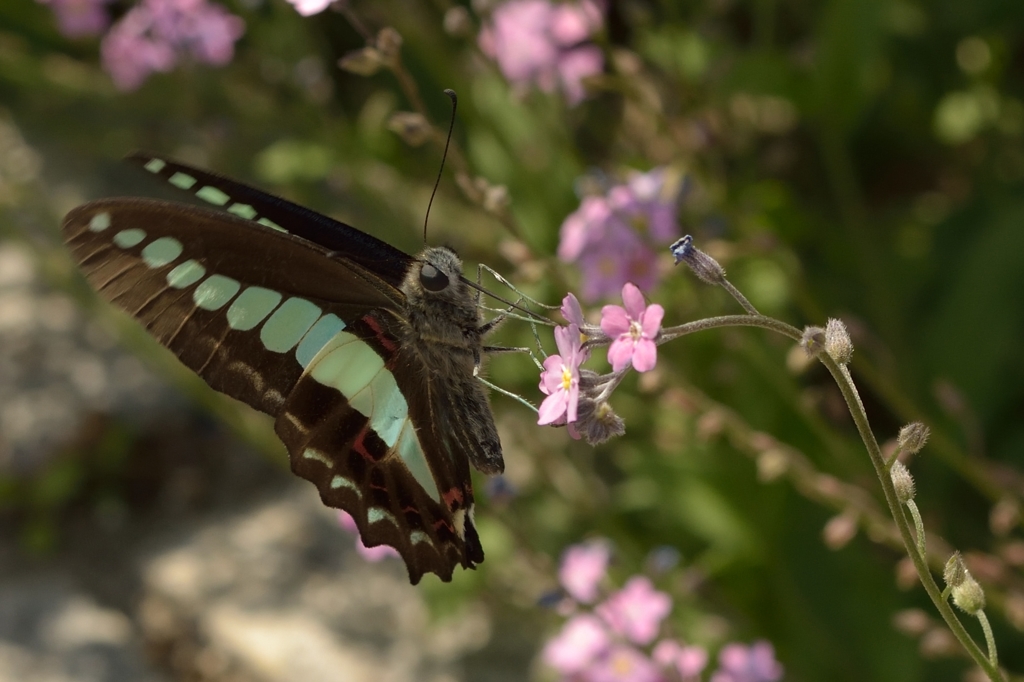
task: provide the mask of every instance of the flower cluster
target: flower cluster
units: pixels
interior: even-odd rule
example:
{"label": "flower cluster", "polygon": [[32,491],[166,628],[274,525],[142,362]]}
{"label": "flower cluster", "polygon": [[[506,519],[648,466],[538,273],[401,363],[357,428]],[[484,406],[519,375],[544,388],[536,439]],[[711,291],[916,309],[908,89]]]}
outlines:
{"label": "flower cluster", "polygon": [[227,64],[234,55],[234,44],[244,32],[244,21],[221,6],[204,0],[143,0],[122,17],[104,37],[101,49],[104,67],[110,74],[116,86],[124,91],[138,88],[152,72],[170,72],[181,59],[188,56],[201,62],[219,65]]}
{"label": "flower cluster", "polygon": [[108,27],[110,20],[105,6],[110,4],[113,0],[36,0],[50,6],[56,17],[59,31],[64,35],[73,38],[99,35]]}
{"label": "flower cluster", "polygon": [[[611,409],[607,402],[611,392],[631,366],[641,373],[653,369],[657,358],[657,340],[665,310],[658,304],[646,305],[643,295],[635,285],[627,282],[622,289],[624,306],[612,305],[603,306],[600,326],[586,324],[578,299],[571,293],[565,297],[561,311],[569,324],[555,329],[554,333],[559,353],[548,357],[543,364],[539,389],[547,396],[539,408],[538,425],[567,425],[573,437],[584,436],[589,443],[598,443],[624,432],[622,421]],[[612,366],[613,373],[603,376],[579,367],[590,357],[590,346],[609,344],[608,359]]]}
{"label": "flower cluster", "polygon": [[627,281],[635,282],[643,289],[653,288],[658,280],[656,247],[667,244],[678,236],[677,205],[685,187],[685,176],[671,168],[660,167],[645,173],[635,173],[626,183],[613,186],[606,194],[585,196],[577,210],[568,216],[562,224],[558,254],[562,261],[578,264],[582,273],[582,296],[588,300],[595,300],[612,295]]}
{"label": "flower cluster", "polygon": [[[607,575],[610,548],[607,542],[598,540],[570,547],[564,555],[558,577],[567,595],[559,609],[568,617],[559,633],[547,642],[541,654],[544,663],[557,672],[562,680],[576,682],[697,682],[708,665],[708,653],[704,648],[661,635],[663,622],[672,610],[672,599],[668,594],[655,589],[649,578],[639,575],[631,577],[621,589],[614,590],[598,603]],[[770,643],[762,641],[749,646],[731,642],[720,650],[718,669],[710,676],[710,682],[778,682],[783,673]]]}
{"label": "flower cluster", "polygon": [[310,16],[324,11],[334,0],[288,0],[289,3],[293,5],[298,13],[304,16]]}
{"label": "flower cluster", "polygon": [[356,535],[355,549],[364,559],[370,562],[377,562],[389,557],[399,557],[398,553],[393,547],[386,545],[381,545],[373,547],[366,547],[361,538],[355,521],[350,514],[340,509],[337,513],[338,523],[345,531]]}
{"label": "flower cluster", "polygon": [[583,79],[601,73],[603,69],[603,56],[599,47],[585,42],[601,29],[603,23],[602,6],[595,0],[581,0],[571,3],[554,3],[549,0],[512,0],[497,6],[479,36],[478,41],[483,52],[494,59],[507,79],[520,88],[535,86],[548,93],[560,88],[569,104],[575,105],[584,99]]}

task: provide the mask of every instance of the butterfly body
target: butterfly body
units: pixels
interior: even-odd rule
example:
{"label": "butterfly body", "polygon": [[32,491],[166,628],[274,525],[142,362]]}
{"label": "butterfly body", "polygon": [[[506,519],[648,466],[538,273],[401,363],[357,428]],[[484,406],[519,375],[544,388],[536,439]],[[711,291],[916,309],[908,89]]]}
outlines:
{"label": "butterfly body", "polygon": [[351,227],[237,182],[163,159],[138,154],[135,159],[144,168],[228,212],[152,200],[120,198],[92,202],[70,211],[63,224],[65,240],[88,280],[101,295],[136,318],[159,341],[214,388],[275,417],[275,431],[288,448],[293,472],[315,483],[325,504],[352,513],[366,545],[391,544],[406,562],[413,584],[427,571],[449,581],[455,564],[471,568],[484,559],[474,524],[470,462],[487,474],[502,471],[501,446],[484,390],[476,377],[483,354],[482,339],[489,327],[481,322],[474,297],[463,279],[461,262],[451,249],[431,248],[413,257]]}

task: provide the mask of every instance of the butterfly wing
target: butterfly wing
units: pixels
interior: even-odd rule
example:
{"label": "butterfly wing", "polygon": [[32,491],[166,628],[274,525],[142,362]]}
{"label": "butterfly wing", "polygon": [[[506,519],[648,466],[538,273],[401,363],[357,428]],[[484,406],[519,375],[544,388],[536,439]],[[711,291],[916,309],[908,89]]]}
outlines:
{"label": "butterfly wing", "polygon": [[471,523],[460,516],[461,507],[447,505],[444,491],[459,490],[472,501],[468,465],[452,465],[451,449],[428,423],[430,408],[409,400],[428,373],[412,352],[401,352],[404,297],[400,290],[346,255],[268,227],[208,209],[143,199],[112,199],[88,203],[67,214],[63,227],[66,242],[90,283],[102,296],[138,319],[148,331],[214,388],[278,418],[275,427],[290,452],[293,471],[316,484],[325,503],[353,514],[366,545],[389,544],[400,551],[414,583],[427,571],[449,581],[455,564],[471,567],[484,558]]}

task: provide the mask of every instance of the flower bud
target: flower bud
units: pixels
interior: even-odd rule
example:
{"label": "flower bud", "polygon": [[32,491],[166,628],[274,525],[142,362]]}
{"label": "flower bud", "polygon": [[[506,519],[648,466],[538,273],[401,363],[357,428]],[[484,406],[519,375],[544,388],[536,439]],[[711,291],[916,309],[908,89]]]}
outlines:
{"label": "flower bud", "polygon": [[403,40],[398,31],[391,27],[384,27],[379,32],[376,39],[375,44],[381,55],[384,62],[390,65],[397,63],[399,56],[400,50]]}
{"label": "flower bud", "polygon": [[825,330],[820,327],[812,326],[807,326],[804,331],[800,343],[800,345],[810,357],[817,357],[825,349],[826,337]]}
{"label": "flower bud", "polygon": [[915,485],[913,477],[906,466],[901,462],[897,460],[892,465],[890,472],[891,479],[897,496],[901,504],[905,504],[914,498],[915,494]]}
{"label": "flower bud", "polygon": [[840,319],[830,318],[827,323],[825,330],[825,349],[829,356],[833,358],[836,362],[843,365],[848,364],[852,356],[853,350],[853,345],[845,326]]}
{"label": "flower bud", "polygon": [[362,76],[370,76],[376,73],[383,65],[382,57],[379,51],[372,47],[367,47],[349,53],[342,57],[338,62],[338,66],[342,69],[351,73]]}
{"label": "flower bud", "polygon": [[979,583],[970,575],[969,571],[965,571],[966,578],[959,586],[952,588],[951,593],[954,604],[965,612],[971,615],[975,615],[980,611],[984,609],[986,602],[984,592]]}
{"label": "flower bud", "polygon": [[715,259],[693,246],[693,239],[691,235],[687,235],[672,244],[670,250],[677,266],[680,262],[685,262],[698,278],[709,284],[722,284],[725,280],[725,270]]}
{"label": "flower bud", "polygon": [[410,146],[417,147],[429,140],[431,135],[431,127],[428,121],[420,113],[400,111],[392,114],[387,123],[388,129],[397,134]]}
{"label": "flower bud", "polygon": [[923,448],[927,441],[930,434],[929,428],[921,422],[913,422],[902,427],[897,438],[897,443],[901,451],[910,454],[915,454]]}
{"label": "flower bud", "polygon": [[943,575],[945,583],[951,588],[956,587],[962,584],[966,578],[967,574],[967,569],[960,553],[957,550],[948,560],[944,568]]}

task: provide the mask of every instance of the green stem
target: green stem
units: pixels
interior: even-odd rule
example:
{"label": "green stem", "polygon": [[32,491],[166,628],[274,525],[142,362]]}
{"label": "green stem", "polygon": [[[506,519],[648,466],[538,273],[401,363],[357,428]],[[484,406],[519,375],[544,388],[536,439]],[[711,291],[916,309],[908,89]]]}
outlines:
{"label": "green stem", "polygon": [[[880,482],[886,502],[897,527],[906,550],[913,562],[924,589],[953,634],[971,657],[993,682],[1005,682],[998,668],[975,643],[958,618],[935,581],[924,556],[920,551],[898,500],[881,450],[874,436],[861,400],[847,368],[837,363],[823,352],[819,358],[832,375],[844,397]],[[759,315],[734,315],[703,319],[663,330],[657,342],[662,343],[686,334],[707,329],[734,326],[755,326],[774,331],[799,342],[803,336],[800,330],[782,321]],[[993,638],[988,645],[994,659],[995,646]],[[919,534],[923,537],[923,524]]]}
{"label": "green stem", "polygon": [[990,624],[984,611],[978,611],[976,615],[982,628],[984,633],[989,654],[989,661],[993,667],[998,668],[998,656],[994,638]]}
{"label": "green stem", "polygon": [[922,557],[927,557],[926,552],[926,542],[923,521],[918,508],[914,500],[907,500],[906,505],[912,516],[914,521],[917,540],[916,544],[918,551]]}

